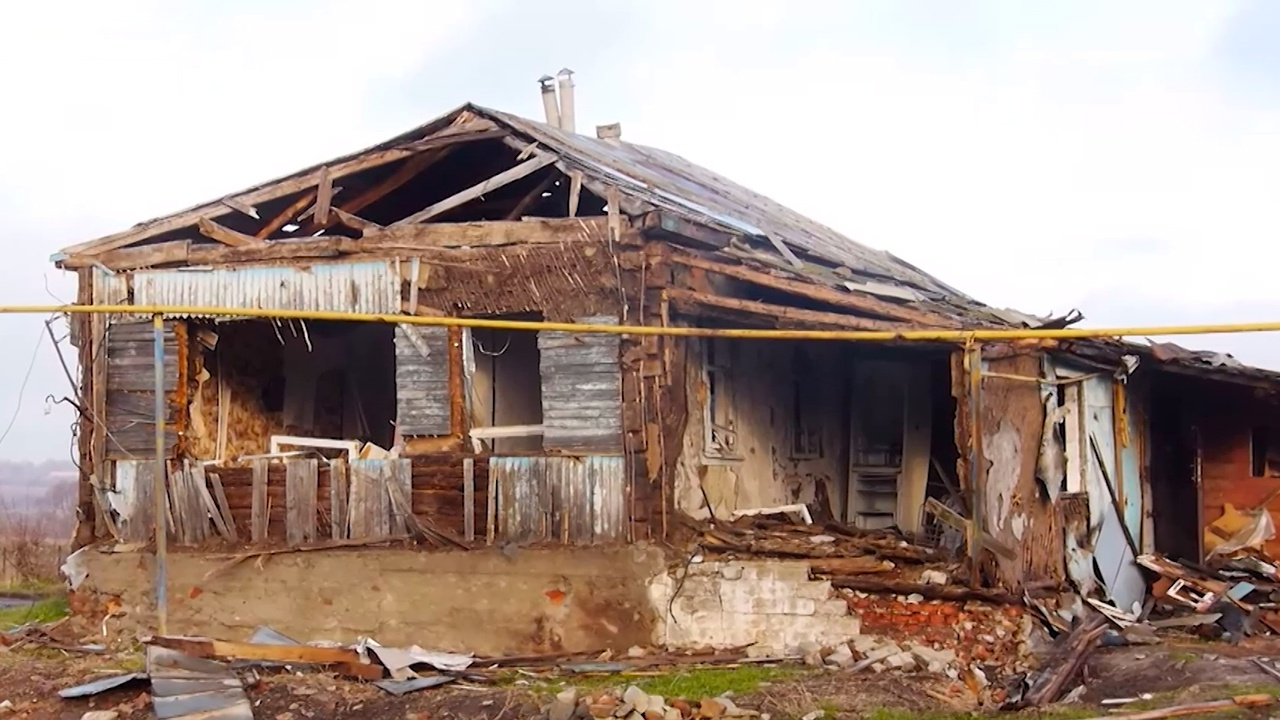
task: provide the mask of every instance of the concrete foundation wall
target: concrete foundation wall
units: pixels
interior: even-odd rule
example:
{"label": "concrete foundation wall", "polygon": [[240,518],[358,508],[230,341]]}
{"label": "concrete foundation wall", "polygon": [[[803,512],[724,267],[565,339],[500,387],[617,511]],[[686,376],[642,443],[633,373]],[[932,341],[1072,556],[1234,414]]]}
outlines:
{"label": "concrete foundation wall", "polygon": [[654,641],[674,648],[735,647],[754,644],[758,652],[793,653],[805,642],[827,646],[846,641],[860,634],[860,620],[850,614],[848,603],[834,592],[830,582],[811,580],[807,563],[780,561],[732,561],[698,563],[657,576],[649,586],[650,599],[658,617]]}
{"label": "concrete foundation wall", "polygon": [[[615,549],[517,550],[509,556],[498,550],[441,553],[389,548],[292,553],[246,560],[226,570],[227,556],[175,553],[169,557],[169,633],[243,640],[259,625],[267,625],[300,641],[326,640],[350,643],[365,635],[387,645],[414,644],[444,650],[495,655],[627,648],[652,643],[655,615],[645,589],[651,578],[664,571],[663,556],[656,548],[638,546]],[[107,627],[113,633],[154,632],[153,556],[141,553],[102,553],[90,548],[79,554],[87,576],[77,589],[77,610],[88,613],[119,607],[124,616],[108,620]]]}

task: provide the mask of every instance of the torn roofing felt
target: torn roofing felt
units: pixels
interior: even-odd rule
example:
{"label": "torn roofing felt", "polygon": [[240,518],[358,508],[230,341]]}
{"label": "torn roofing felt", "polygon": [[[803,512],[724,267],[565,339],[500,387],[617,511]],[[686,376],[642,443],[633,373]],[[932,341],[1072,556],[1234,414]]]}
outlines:
{"label": "torn roofing felt", "polygon": [[[268,202],[310,186],[321,173],[331,173],[337,178],[419,153],[431,142],[464,125],[482,123],[490,135],[504,134],[555,155],[560,171],[581,173],[584,186],[603,197],[610,186],[618,189],[620,209],[632,216],[657,209],[731,237],[740,247],[723,248],[724,253],[748,253],[752,259],[771,258],[778,269],[815,283],[921,305],[959,323],[990,327],[1026,327],[1026,317],[989,308],[890,253],[867,247],[756,192],[674,154],[659,149],[576,134],[512,114],[467,104],[412,130],[361,151],[343,156],[174,214],[144,222],[126,231],[64,249],[60,256],[99,253],[160,239],[196,225],[200,219],[226,216],[240,208]],[[471,132],[469,139],[483,139],[484,132]],[[451,137],[461,142],[461,131]]]}

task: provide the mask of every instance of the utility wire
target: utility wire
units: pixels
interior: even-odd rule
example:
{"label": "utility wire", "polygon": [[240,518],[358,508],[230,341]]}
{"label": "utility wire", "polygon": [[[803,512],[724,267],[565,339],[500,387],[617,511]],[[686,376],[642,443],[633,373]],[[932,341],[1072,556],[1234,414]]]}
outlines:
{"label": "utility wire", "polygon": [[45,331],[43,327],[39,334],[19,390],[16,405],[12,416],[2,434],[0,434],[0,445],[2,445],[15,425],[20,413],[22,406],[22,400],[38,356],[39,350],[45,335]]}

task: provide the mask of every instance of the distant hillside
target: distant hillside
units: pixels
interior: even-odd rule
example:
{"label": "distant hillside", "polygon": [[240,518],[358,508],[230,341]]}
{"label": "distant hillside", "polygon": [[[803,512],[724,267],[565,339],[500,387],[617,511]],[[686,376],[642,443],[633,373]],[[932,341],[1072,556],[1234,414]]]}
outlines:
{"label": "distant hillside", "polygon": [[62,509],[67,495],[74,497],[78,472],[71,462],[63,460],[49,460],[38,463],[5,461],[0,460],[0,503],[10,508],[34,511]]}

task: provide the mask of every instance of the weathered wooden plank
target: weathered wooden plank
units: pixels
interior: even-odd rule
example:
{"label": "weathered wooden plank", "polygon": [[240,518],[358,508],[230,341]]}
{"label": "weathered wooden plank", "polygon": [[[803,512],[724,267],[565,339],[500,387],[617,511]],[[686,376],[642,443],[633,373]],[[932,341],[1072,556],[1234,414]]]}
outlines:
{"label": "weathered wooden plank", "polygon": [[314,542],[316,538],[316,517],[318,461],[314,458],[290,459],[286,461],[286,540],[291,547]]}
{"label": "weathered wooden plank", "polygon": [[[622,382],[620,368],[620,337],[615,335],[558,332],[541,332],[538,337],[543,411],[543,448],[562,452],[580,452],[613,453],[622,451]],[[599,316],[577,319],[584,324],[617,324],[617,317]]]}
{"label": "weathered wooden plank", "polygon": [[340,458],[330,461],[329,489],[330,493],[330,527],[332,539],[338,540],[347,538],[349,487],[347,462]]}
{"label": "weathered wooden plank", "polygon": [[148,460],[119,460],[114,463],[116,475],[116,487],[125,497],[132,500],[126,504],[119,524],[122,538],[125,542],[144,543],[151,539],[153,532],[153,507],[152,494],[155,490],[156,483],[153,462]]}
{"label": "weathered wooden plank", "polygon": [[469,457],[463,460],[464,517],[464,536],[467,542],[473,541],[475,536],[475,492],[474,459]]}
{"label": "weathered wooden plank", "polygon": [[384,475],[387,471],[386,462],[382,460],[357,459],[352,461],[349,468],[351,497],[349,508],[350,539],[379,538],[388,537],[390,533],[390,499],[386,490]]}
{"label": "weathered wooden plank", "polygon": [[253,543],[263,542],[267,536],[268,515],[269,511],[267,485],[269,466],[269,461],[266,457],[252,460],[252,501],[251,530]]}
{"label": "weathered wooden plank", "polygon": [[214,516],[219,529],[230,542],[238,542],[238,534],[219,473],[209,473],[207,477],[213,489],[219,515]]}
{"label": "weathered wooden plank", "polygon": [[402,435],[447,435],[450,430],[450,407],[447,327],[414,327],[401,324],[396,327],[395,340],[396,354],[397,424]]}
{"label": "weathered wooden plank", "polygon": [[192,535],[197,543],[202,542],[210,536],[209,523],[211,517],[217,530],[224,538],[229,539],[226,523],[209,488],[203,464],[187,461],[185,473],[189,491],[199,502],[193,501],[190,521],[193,527]]}
{"label": "weathered wooden plank", "polygon": [[[390,534],[397,536],[409,534],[410,524],[409,520],[396,504],[392,502],[391,486],[398,487],[403,498],[407,500],[412,497],[412,474],[411,461],[405,457],[381,461],[385,464],[381,476],[387,499],[387,505],[390,517]],[[412,508],[405,508],[406,512]]]}

